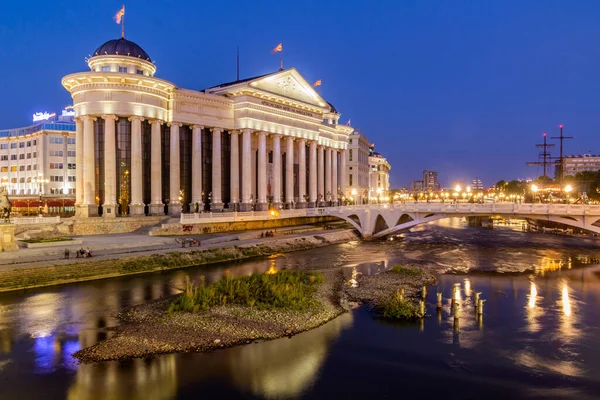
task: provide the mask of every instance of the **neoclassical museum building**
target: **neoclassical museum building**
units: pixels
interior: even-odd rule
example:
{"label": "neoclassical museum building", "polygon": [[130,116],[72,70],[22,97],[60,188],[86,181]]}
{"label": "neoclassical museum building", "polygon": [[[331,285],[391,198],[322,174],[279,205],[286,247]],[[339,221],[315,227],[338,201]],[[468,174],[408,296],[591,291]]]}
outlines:
{"label": "neoclassical museum building", "polygon": [[97,48],[88,60],[89,71],[71,74],[63,78],[62,84],[71,93],[76,116],[76,207],[78,216],[158,215],[205,210],[265,210],[270,207],[303,208],[335,203],[341,200],[345,187],[346,150],[353,127],[338,124],[340,115],[332,105],[324,100],[294,68],[222,84],[199,91],[177,87],[174,83],[155,77],[156,67],[148,54],[134,42],[122,38],[109,41]]}

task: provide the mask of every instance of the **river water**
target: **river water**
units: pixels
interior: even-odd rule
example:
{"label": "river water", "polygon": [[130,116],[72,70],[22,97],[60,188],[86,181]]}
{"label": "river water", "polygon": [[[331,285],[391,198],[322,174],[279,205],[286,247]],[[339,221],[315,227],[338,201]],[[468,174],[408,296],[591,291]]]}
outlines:
{"label": "river water", "polygon": [[[498,229],[467,228],[460,219],[417,227],[393,241],[349,243],[244,262],[53,287],[0,295],[0,399],[144,399],[249,398],[403,398],[476,399],[600,398],[600,265],[600,241]],[[375,318],[362,306],[314,330],[288,338],[200,354],[168,355],[147,359],[79,365],[70,354],[112,336],[119,322],[114,316],[124,308],[177,292],[186,273],[195,280],[204,274],[209,282],[221,277],[226,269],[233,275],[285,268],[318,268],[340,266],[367,274],[387,269],[397,263],[425,263],[445,273],[428,292],[427,309],[431,316],[417,323],[393,323]],[[459,287],[460,318],[457,322],[451,313],[450,298],[457,283]],[[476,291],[486,300],[483,317],[477,317],[472,303]],[[444,293],[444,307],[436,312],[436,291]]]}

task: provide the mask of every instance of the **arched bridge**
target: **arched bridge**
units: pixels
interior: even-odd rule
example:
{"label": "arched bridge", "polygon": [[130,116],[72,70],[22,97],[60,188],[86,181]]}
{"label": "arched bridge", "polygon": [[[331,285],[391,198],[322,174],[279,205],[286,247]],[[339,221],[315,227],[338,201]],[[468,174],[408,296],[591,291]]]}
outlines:
{"label": "arched bridge", "polygon": [[447,203],[414,203],[410,204],[375,204],[352,206],[334,207],[317,210],[323,214],[338,217],[345,220],[354,226],[364,238],[377,238],[386,236],[407,228],[420,224],[451,217],[501,216],[528,219],[551,221],[600,233],[600,206],[588,205],[553,204],[475,203],[459,203],[455,204]]}

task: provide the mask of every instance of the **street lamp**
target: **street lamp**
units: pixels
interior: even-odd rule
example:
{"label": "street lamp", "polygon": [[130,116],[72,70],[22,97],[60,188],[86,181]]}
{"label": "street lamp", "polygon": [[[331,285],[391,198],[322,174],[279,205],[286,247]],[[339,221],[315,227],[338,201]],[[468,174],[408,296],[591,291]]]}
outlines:
{"label": "street lamp", "polygon": [[573,189],[571,185],[567,185],[564,190],[565,190],[565,191],[567,195],[567,200],[566,200],[568,204],[570,202],[569,197],[570,197],[570,193],[572,190]]}
{"label": "street lamp", "polygon": [[376,191],[378,196],[377,195],[378,199],[378,203],[382,202],[381,201],[381,197],[382,189],[380,186]]}
{"label": "street lamp", "polygon": [[460,185],[457,184],[455,187],[455,192],[461,192],[462,189]]}
{"label": "street lamp", "polygon": [[351,191],[351,193],[352,197],[350,197],[354,200],[356,198],[357,194],[357,191],[354,187]]}
{"label": "street lamp", "polygon": [[531,189],[534,194],[533,204],[534,202],[535,204],[536,198],[537,200],[537,193],[539,189],[537,185],[533,184],[532,183]]}
{"label": "street lamp", "polygon": [[44,179],[42,174],[40,174],[38,178],[33,178],[33,183],[38,183],[39,205],[39,215],[41,218],[42,214],[42,198],[43,184],[49,182],[49,180],[48,179]]}

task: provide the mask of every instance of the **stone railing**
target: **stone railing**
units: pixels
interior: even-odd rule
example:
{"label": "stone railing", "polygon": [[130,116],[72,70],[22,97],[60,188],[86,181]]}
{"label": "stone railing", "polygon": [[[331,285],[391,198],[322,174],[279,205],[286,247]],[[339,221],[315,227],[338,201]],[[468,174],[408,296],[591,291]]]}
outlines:
{"label": "stone railing", "polygon": [[60,223],[60,216],[50,217],[37,217],[19,218],[10,218],[10,222],[16,225],[37,224]]}
{"label": "stone railing", "polygon": [[238,212],[220,212],[194,213],[182,214],[180,218],[180,223],[186,225],[206,223],[235,222],[250,221],[304,217],[326,215],[322,208],[314,208],[312,209],[299,209],[272,211],[260,211]]}

